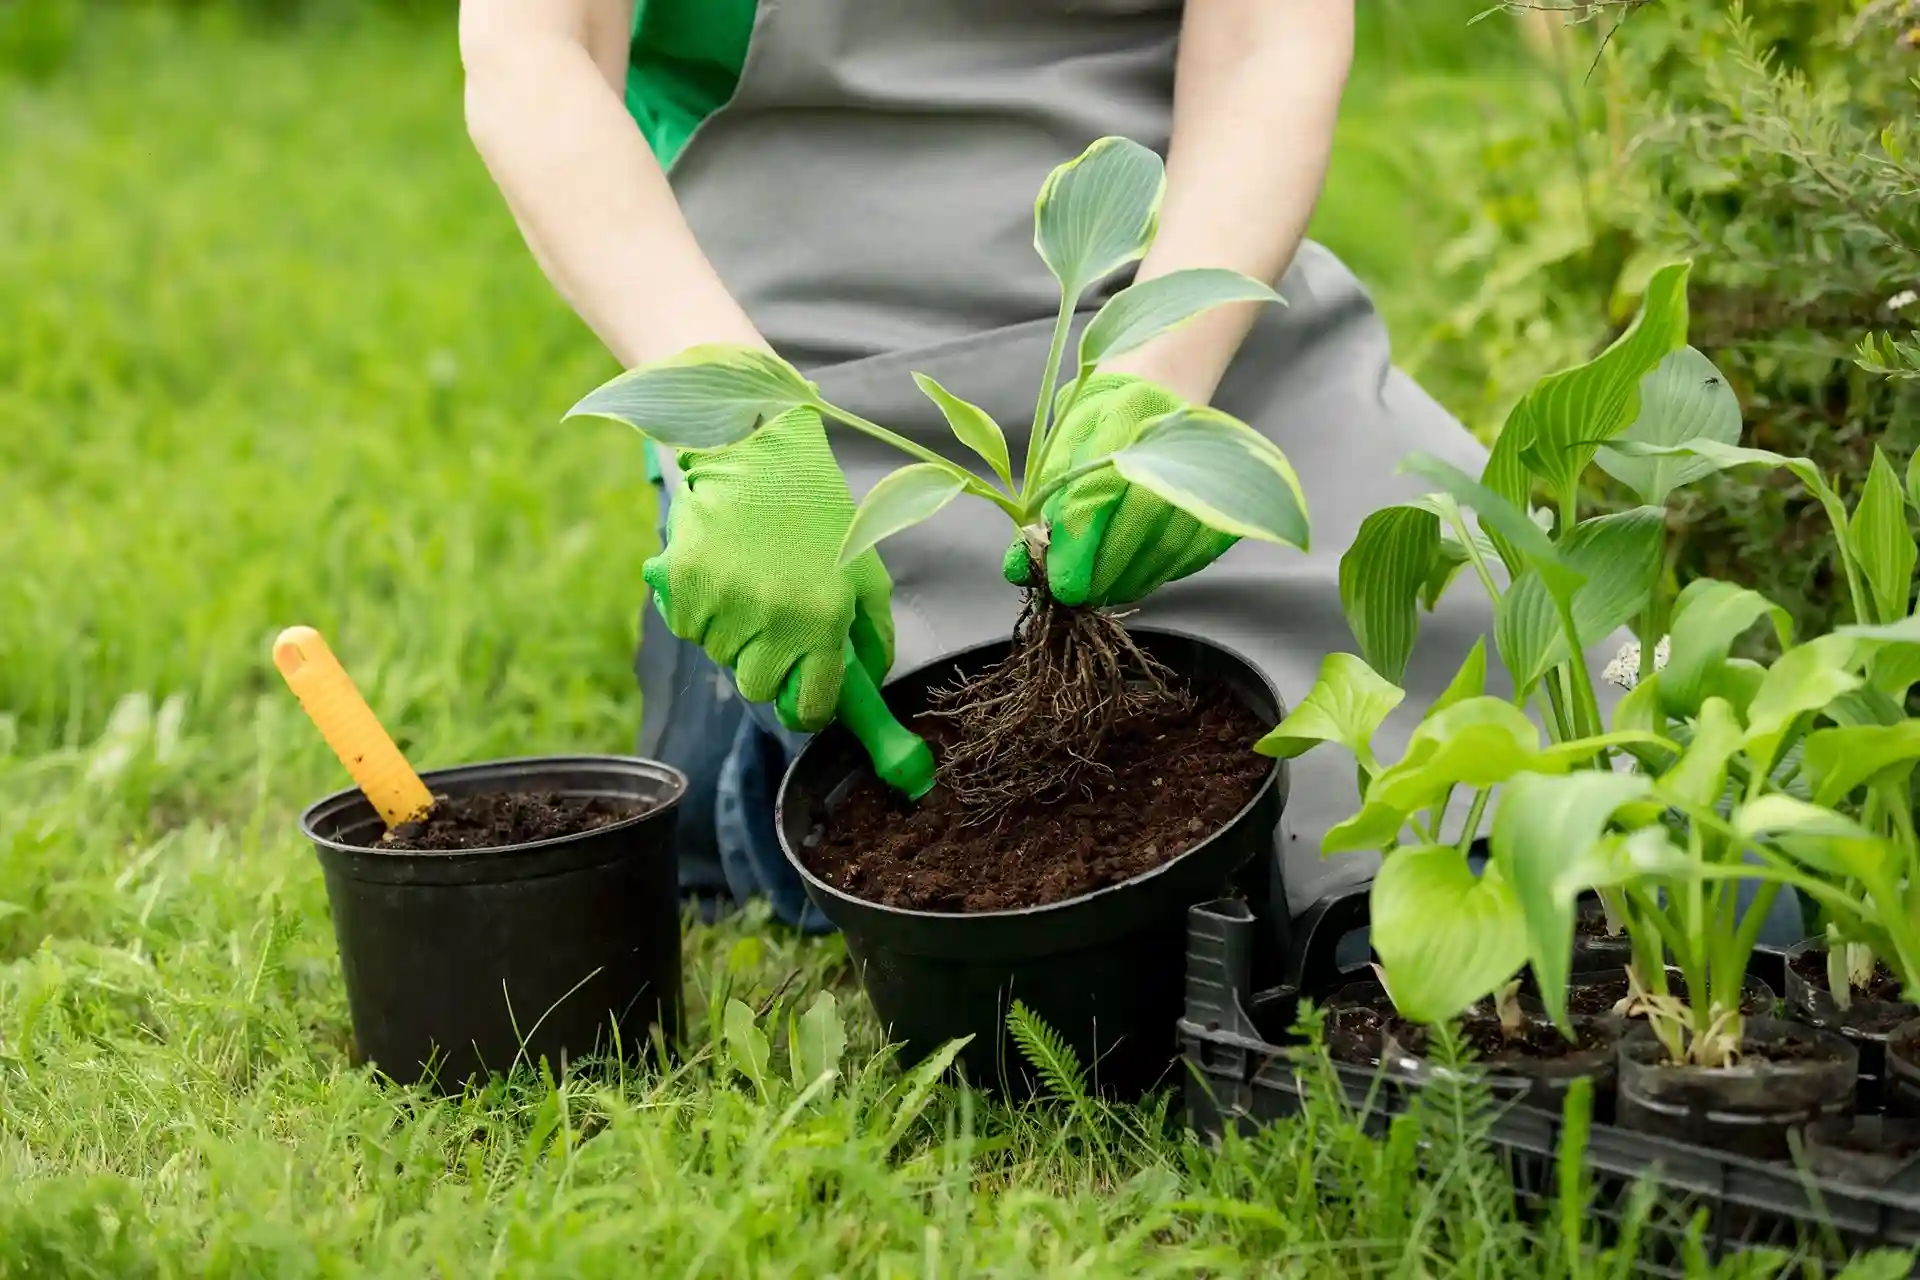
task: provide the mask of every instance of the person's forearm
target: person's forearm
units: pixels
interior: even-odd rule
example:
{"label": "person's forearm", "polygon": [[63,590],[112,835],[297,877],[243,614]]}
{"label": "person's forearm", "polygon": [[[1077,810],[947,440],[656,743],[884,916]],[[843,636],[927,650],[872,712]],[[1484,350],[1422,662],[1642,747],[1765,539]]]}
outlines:
{"label": "person's forearm", "polygon": [[[1146,279],[1191,267],[1225,267],[1276,284],[1299,248],[1325,178],[1337,115],[1353,51],[1353,0],[1189,0],[1181,36],[1166,195],[1158,237],[1136,277]],[[1239,305],[1219,309],[1110,364],[1109,368],[1146,377],[1199,404],[1209,400],[1259,312],[1256,306]]]}
{"label": "person's forearm", "polygon": [[[649,363],[703,342],[765,345],[750,321],[722,284],[683,219],[662,170],[610,82],[617,70],[608,56],[597,59],[579,35],[552,27],[519,24],[514,20],[490,26],[476,19],[463,32],[468,128],[537,260],[557,289],[626,367]],[[514,0],[491,0],[491,5],[473,6],[509,9]]]}

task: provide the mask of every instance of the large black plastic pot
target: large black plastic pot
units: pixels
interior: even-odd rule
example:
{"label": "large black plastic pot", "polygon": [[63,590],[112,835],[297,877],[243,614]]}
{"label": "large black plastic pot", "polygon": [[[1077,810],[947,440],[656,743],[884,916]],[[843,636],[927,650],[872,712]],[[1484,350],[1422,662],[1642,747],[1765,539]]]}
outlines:
{"label": "large black plastic pot", "polygon": [[322,863],[355,1035],[357,1057],[402,1082],[424,1081],[455,1093],[471,1079],[545,1061],[558,1073],[574,1058],[618,1049],[631,1058],[646,1053],[655,1024],[670,1043],[678,1034],[681,981],[679,910],[673,836],[686,778],[669,766],[638,758],[583,756],[508,760],[428,772],[421,777],[436,796],[529,792],[618,799],[648,806],[642,814],[582,834],[485,850],[410,853],[372,847],[382,832],[381,819],[358,788],[337,793],[311,805],[300,820]]}
{"label": "large black plastic pot", "polygon": [[[1645,1023],[1636,1026],[1620,1041],[1617,1113],[1620,1126],[1763,1160],[1785,1159],[1791,1154],[1789,1132],[1854,1113],[1858,1054],[1853,1045],[1835,1034],[1778,1019],[1749,1017],[1744,1024],[1743,1045],[1758,1052],[1735,1066],[1715,1069],[1667,1064],[1663,1047]],[[1769,1061],[1759,1055],[1772,1049],[1783,1060]]]}
{"label": "large black plastic pot", "polygon": [[[1860,1055],[1859,1103],[1863,1109],[1877,1109],[1885,1104],[1887,1083],[1887,1039],[1896,1027],[1920,1015],[1920,1009],[1908,1002],[1854,997],[1845,1011],[1839,1009],[1825,980],[1826,942],[1811,938],[1788,950],[1785,974],[1788,1015],[1795,1020],[1840,1035],[1855,1045]],[[1810,967],[1816,974],[1811,981],[1805,971]]]}
{"label": "large black plastic pot", "polygon": [[[851,734],[837,725],[811,739],[782,781],[776,820],[783,848],[821,911],[843,932],[873,1006],[911,1065],[955,1037],[972,1036],[959,1061],[971,1083],[1020,1095],[1033,1090],[1032,1073],[1004,1029],[1012,1000],[1020,1000],[1073,1046],[1103,1092],[1134,1097],[1167,1079],[1176,1055],[1176,1026],[1182,1006],[1187,908],[1222,895],[1243,865],[1271,857],[1288,780],[1284,762],[1276,761],[1260,791],[1228,824],[1176,859],[1126,882],[1044,907],[966,914],[936,913],[878,905],[845,894],[812,874],[799,856],[831,808],[871,766]],[[1253,663],[1223,647],[1181,633],[1141,627],[1131,633],[1147,652],[1190,680],[1222,682],[1267,724],[1284,715],[1277,691]],[[887,704],[904,720],[927,709],[930,693],[988,668],[1009,654],[1010,640],[970,648],[898,676],[884,688]]]}

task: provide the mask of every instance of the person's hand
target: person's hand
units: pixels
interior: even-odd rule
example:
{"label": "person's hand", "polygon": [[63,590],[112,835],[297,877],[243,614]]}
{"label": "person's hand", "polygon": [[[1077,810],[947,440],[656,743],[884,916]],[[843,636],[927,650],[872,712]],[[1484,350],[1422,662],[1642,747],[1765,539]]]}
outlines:
{"label": "person's hand", "polygon": [[[1046,557],[1047,587],[1054,598],[1066,605],[1118,605],[1140,600],[1161,586],[1204,569],[1238,540],[1218,532],[1149,492],[1131,485],[1109,466],[1077,481],[1050,497],[1044,509],[1049,535]],[[1181,407],[1181,400],[1161,387],[1131,375],[1098,374],[1090,378],[1061,425],[1062,437],[1055,445],[1042,480],[1127,446],[1146,422]],[[1032,585],[1032,567],[1025,541],[1017,537],[1007,551],[1003,568],[1007,580],[1016,585]]]}
{"label": "person's hand", "polygon": [[839,550],[856,509],[816,411],[799,408],[778,417],[744,441],[719,450],[679,453],[685,484],[672,496],[665,549],[644,564],[643,575],[672,634],[699,645],[716,664],[733,672],[741,695],[751,702],[773,702],[781,722],[795,731],[816,732],[833,719],[843,679],[847,641],[876,683],[883,679],[893,660],[892,584],[875,551],[869,550],[844,569],[837,566]]}

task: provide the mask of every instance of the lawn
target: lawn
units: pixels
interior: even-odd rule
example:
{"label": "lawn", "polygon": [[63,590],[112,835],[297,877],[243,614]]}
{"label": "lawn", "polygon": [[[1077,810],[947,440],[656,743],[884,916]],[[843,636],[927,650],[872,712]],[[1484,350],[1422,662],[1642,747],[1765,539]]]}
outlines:
{"label": "lawn", "polygon": [[[755,919],[687,932],[693,1051],[677,1070],[546,1081],[532,1075],[452,1102],[382,1087],[346,1062],[347,1016],[318,868],[292,824],[300,805],[342,781],[268,664],[268,640],[293,621],[325,630],[417,763],[438,764],[549,750],[630,750],[640,708],[630,669],[652,513],[637,441],[613,428],[559,424],[559,412],[612,366],[537,275],[463,135],[451,25],[359,20],[262,38],[213,14],[187,23],[141,7],[90,25],[74,64],[42,86],[0,78],[0,830],[0,1277],[107,1276],[1562,1274],[1563,1239],[1538,1241],[1503,1208],[1504,1186],[1456,1125],[1429,1125],[1434,1150],[1367,1142],[1332,1114],[1212,1151],[1142,1113],[1055,1101],[1014,1113],[949,1089],[919,1090],[891,1069],[835,942],[804,943]],[[1444,149],[1418,161],[1410,125],[1439,146],[1471,146],[1473,119],[1525,85],[1511,57],[1448,23],[1403,24],[1376,8],[1321,232],[1379,287],[1398,332],[1415,333],[1439,303],[1421,269],[1453,216],[1431,207]],[[836,990],[853,1040],[831,1096],[748,1082],[710,1033],[729,997],[788,1010]]]}

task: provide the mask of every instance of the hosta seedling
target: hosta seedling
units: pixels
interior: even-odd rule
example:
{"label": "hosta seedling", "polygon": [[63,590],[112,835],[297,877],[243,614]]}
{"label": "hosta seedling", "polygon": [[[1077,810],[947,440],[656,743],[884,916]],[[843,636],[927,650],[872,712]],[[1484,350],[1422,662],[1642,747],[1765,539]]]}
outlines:
{"label": "hosta seedling", "polygon": [[1063,371],[1075,316],[1089,290],[1144,256],[1155,238],[1166,175],[1159,155],[1126,139],[1103,138],[1049,175],[1036,201],[1035,246],[1061,287],[1056,322],[1020,474],[1016,479],[1004,430],[986,411],[922,374],[915,381],[944,417],[957,440],[984,462],[989,477],[822,398],[817,387],[786,361],[768,352],[733,346],[701,346],[654,365],[626,372],[586,396],[568,414],[621,421],[668,448],[706,451],[738,442],[783,412],[803,406],[893,446],[916,460],[881,480],[863,499],[840,552],[843,564],[892,535],[931,518],[964,494],[998,507],[1037,553],[1046,547],[1043,507],[1063,485],[1107,467],[1222,533],[1304,548],[1310,539],[1307,506],[1298,478],[1281,450],[1226,413],[1200,406],[1183,407],[1143,424],[1130,444],[1109,455],[1075,459],[1071,468],[1049,467],[1059,443],[1059,424],[1101,364],[1222,305],[1279,302],[1271,287],[1229,270],[1192,268],[1133,283],[1112,295],[1084,326],[1072,361]]}

